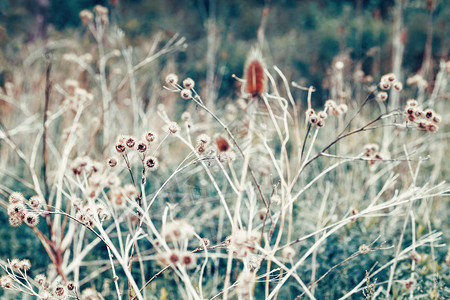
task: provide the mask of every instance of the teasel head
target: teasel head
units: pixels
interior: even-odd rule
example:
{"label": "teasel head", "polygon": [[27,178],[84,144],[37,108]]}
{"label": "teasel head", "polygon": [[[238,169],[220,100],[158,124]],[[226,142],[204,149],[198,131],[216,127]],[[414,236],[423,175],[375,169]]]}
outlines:
{"label": "teasel head", "polygon": [[267,77],[265,73],[265,65],[263,60],[261,50],[257,47],[253,47],[248,56],[245,64],[244,73],[244,77],[245,81],[244,86],[244,90],[245,94],[248,94],[255,98],[256,97],[261,96],[261,94],[267,90]]}

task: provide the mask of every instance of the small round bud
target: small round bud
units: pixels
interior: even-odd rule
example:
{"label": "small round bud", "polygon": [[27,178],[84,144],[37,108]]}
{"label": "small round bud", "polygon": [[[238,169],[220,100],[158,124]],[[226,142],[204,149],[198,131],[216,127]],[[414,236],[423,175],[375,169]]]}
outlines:
{"label": "small round bud", "polygon": [[199,247],[203,247],[201,248],[208,247],[210,244],[210,240],[207,238],[202,238],[199,244]]}
{"label": "small round bud", "polygon": [[405,110],[405,112],[409,115],[413,115],[415,111],[414,107],[410,106],[407,106]]}
{"label": "small round bud", "polygon": [[427,119],[431,119],[434,115],[435,114],[433,110],[431,109],[427,109],[424,111],[424,115]]}
{"label": "small round bud", "polygon": [[183,99],[190,99],[192,98],[192,94],[191,90],[187,89],[182,89],[184,90],[181,90],[180,94]]}
{"label": "small round bud", "polygon": [[403,88],[403,84],[401,82],[397,81],[395,83],[394,81],[393,88],[397,91],[401,91]]}
{"label": "small round bud", "polygon": [[335,100],[331,99],[329,99],[325,101],[324,106],[325,108],[329,108],[336,107],[336,104]]}
{"label": "small round bud", "polygon": [[107,162],[107,164],[110,165],[108,166],[112,168],[116,166],[117,166],[118,162],[116,158],[112,157],[110,157]]}
{"label": "small round bud", "polygon": [[338,106],[338,108],[342,114],[346,113],[348,110],[348,106],[346,104],[342,103]]}
{"label": "small round bud", "polygon": [[44,285],[44,284],[47,280],[46,276],[42,274],[38,274],[34,279],[39,285]]}
{"label": "small round bud", "polygon": [[73,281],[70,281],[66,283],[66,287],[68,291],[74,291],[75,289],[75,285]]}
{"label": "small round bud", "polygon": [[158,165],[158,161],[156,157],[150,156],[148,157],[147,157],[145,161],[145,165],[148,169],[152,170],[152,171],[157,169]]}
{"label": "small round bud", "polygon": [[317,115],[319,118],[320,119],[325,120],[328,116],[328,114],[324,111],[319,111],[317,114]]}
{"label": "small round bud", "polygon": [[308,119],[311,115],[315,114],[315,113],[314,109],[310,108],[311,109],[307,109],[305,113],[305,114]]}
{"label": "small round bud", "polygon": [[166,83],[172,85],[176,85],[178,82],[178,78],[176,74],[171,73],[167,75],[165,79]]}
{"label": "small round bud", "polygon": [[382,101],[386,101],[388,98],[388,94],[385,92],[379,92],[376,97],[377,100]]}
{"label": "small round bud", "polygon": [[370,252],[370,248],[369,246],[365,244],[361,244],[358,249],[359,253],[362,254],[366,254]]}
{"label": "small round bud", "polygon": [[122,153],[125,152],[126,148],[124,144],[120,142],[118,142],[117,144],[116,142],[115,148],[118,153]]}
{"label": "small round bud", "polygon": [[207,134],[201,134],[197,139],[197,143],[200,144],[206,145],[210,143],[211,139]]}
{"label": "small round bud", "polygon": [[319,120],[316,114],[315,113],[311,115],[310,114],[308,121],[313,125],[317,124],[318,120]]}
{"label": "small round bud", "polygon": [[323,127],[325,123],[324,120],[320,119],[316,122],[318,123],[316,124],[319,128]]}
{"label": "small round bud", "polygon": [[144,142],[140,142],[137,146],[137,151],[141,153],[143,153],[147,150],[147,146]]}
{"label": "small round bud", "polygon": [[194,80],[190,78],[186,78],[183,82],[183,86],[187,89],[191,89],[193,88],[195,84]]}
{"label": "small round bud", "polygon": [[181,129],[179,125],[175,122],[170,122],[168,126],[168,129],[169,133],[174,134],[176,133]]}
{"label": "small round bud", "polygon": [[147,131],[144,135],[144,139],[148,142],[150,143],[155,142],[157,138],[157,134],[151,131]]}
{"label": "small round bud", "polygon": [[396,81],[396,77],[394,73],[389,73],[385,75],[381,78],[387,78],[385,79],[389,81],[392,82]]}
{"label": "small round bud", "polygon": [[387,81],[381,81],[379,85],[382,90],[389,90],[391,86],[391,82]]}
{"label": "small round bud", "polygon": [[406,103],[407,105],[408,106],[414,107],[418,106],[418,101],[414,99],[409,99],[409,101],[408,99]]}

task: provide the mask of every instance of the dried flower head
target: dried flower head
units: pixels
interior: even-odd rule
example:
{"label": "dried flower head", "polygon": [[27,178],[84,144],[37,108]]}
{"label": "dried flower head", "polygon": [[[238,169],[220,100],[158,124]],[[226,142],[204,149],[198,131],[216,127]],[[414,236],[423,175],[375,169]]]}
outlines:
{"label": "dried flower head", "polygon": [[10,204],[15,203],[25,202],[26,199],[25,198],[22,193],[18,192],[14,192],[12,193],[11,193],[8,199]]}
{"label": "dried flower head", "polygon": [[135,138],[131,136],[129,136],[126,140],[125,145],[129,148],[133,148],[135,146],[136,142]]}
{"label": "dried flower head", "polygon": [[170,122],[168,125],[168,129],[169,133],[174,134],[176,133],[181,129],[179,125],[175,122]]}
{"label": "dried flower head", "polygon": [[15,215],[20,216],[26,211],[26,207],[25,206],[22,202],[17,202],[19,203],[12,203],[8,205],[7,211],[8,215]]}
{"label": "dried flower head", "polygon": [[126,148],[124,144],[125,143],[119,142],[117,144],[116,142],[115,148],[118,153],[121,153],[125,152]]}
{"label": "dried flower head", "polygon": [[409,106],[414,107],[418,106],[418,101],[414,99],[409,99],[408,101],[407,99],[406,105]]}
{"label": "dried flower head", "polygon": [[144,139],[149,143],[155,142],[157,139],[157,134],[155,132],[151,131],[147,131],[144,135]]}
{"label": "dried flower head", "polygon": [[235,290],[236,290],[237,295],[239,295],[239,297],[248,297],[252,294],[253,287],[256,281],[256,274],[247,269],[244,269],[239,275],[237,279],[236,286]]}
{"label": "dried flower head", "polygon": [[316,113],[315,112],[314,109],[310,108],[306,110],[305,113],[306,118],[308,118],[312,115]]}
{"label": "dried flower head", "polygon": [[418,252],[414,250],[413,250],[409,252],[408,256],[412,261],[419,262],[420,260],[420,256]]}
{"label": "dried flower head", "polygon": [[82,20],[82,24],[85,25],[89,24],[93,19],[94,18],[92,12],[86,9],[83,9],[79,14],[80,19]]}
{"label": "dried flower head", "polygon": [[196,261],[195,257],[192,253],[188,252],[184,252],[186,253],[183,253],[181,258],[181,262],[187,269],[191,269],[195,267],[196,265]]}
{"label": "dried flower head", "polygon": [[318,116],[315,114],[313,114],[309,116],[308,120],[311,125],[316,125],[319,120]]}
{"label": "dried flower head", "polygon": [[137,151],[141,153],[142,153],[146,152],[147,148],[147,147],[146,143],[142,142],[139,142],[137,146]]}
{"label": "dried flower head", "polygon": [[59,283],[60,284],[57,284],[54,290],[54,294],[59,297],[62,297],[67,293],[66,288],[64,285]]}
{"label": "dried flower head", "polygon": [[67,287],[65,288],[69,291],[74,291],[75,289],[75,283],[72,281],[68,281],[65,286]]}
{"label": "dried flower head", "polygon": [[5,289],[8,289],[12,288],[13,282],[13,281],[9,275],[2,275],[4,276],[0,277],[0,286]]}
{"label": "dried flower head", "polygon": [[361,244],[358,249],[359,253],[364,254],[366,254],[370,252],[370,248],[369,246],[365,244]]}
{"label": "dried flower head", "polygon": [[191,99],[192,97],[192,91],[189,89],[182,89],[180,92],[181,97],[184,99]]}
{"label": "dried flower head", "polygon": [[24,218],[23,221],[26,224],[31,227],[36,227],[39,222],[39,215],[34,213],[29,212],[27,213],[26,213]]}
{"label": "dried flower head", "polygon": [[381,101],[386,101],[388,98],[388,94],[385,92],[378,92],[376,96],[376,100]]}
{"label": "dried flower head", "polygon": [[426,109],[424,112],[424,114],[425,118],[430,119],[434,116],[435,113],[434,112],[432,109]]}
{"label": "dried flower head", "polygon": [[428,132],[433,133],[437,132],[439,129],[439,128],[436,124],[432,123],[428,123],[426,126],[425,130]]}
{"label": "dried flower head", "polygon": [[30,260],[26,259],[24,259],[19,262],[18,267],[20,270],[27,271],[31,269],[31,264]]}
{"label": "dried flower head", "polygon": [[117,166],[118,162],[116,158],[114,157],[110,157],[107,162],[108,166],[112,168],[116,166]]}
{"label": "dried flower head", "polygon": [[328,114],[324,111],[319,111],[317,114],[317,116],[320,118],[318,119],[325,120],[328,116]]}
{"label": "dried flower head", "polygon": [[157,169],[158,167],[158,160],[157,158],[153,156],[150,156],[146,158],[145,163],[146,168],[153,171]]}
{"label": "dried flower head", "polygon": [[187,89],[192,89],[195,85],[195,84],[194,80],[190,78],[185,78],[187,79],[183,80],[183,86]]}
{"label": "dried flower head", "polygon": [[176,85],[178,82],[178,76],[175,74],[171,73],[167,75],[165,79],[166,83],[170,85]]}
{"label": "dried flower head", "polygon": [[245,81],[244,88],[244,93],[254,97],[260,96],[264,92],[267,90],[267,77],[264,70],[265,66],[260,49],[254,46],[251,50],[247,58],[244,69],[244,77]]}
{"label": "dried flower head", "polygon": [[401,91],[403,88],[403,84],[400,82],[399,81],[395,81],[393,84],[393,88],[397,91]]}
{"label": "dried flower head", "polygon": [[34,280],[40,285],[44,285],[44,284],[47,280],[46,276],[42,274],[39,274],[35,276]]}
{"label": "dried flower head", "polygon": [[16,215],[10,215],[9,218],[9,222],[10,226],[14,227],[18,227],[22,224],[22,220],[21,217],[20,217]]}
{"label": "dried flower head", "polygon": [[197,137],[197,144],[209,145],[208,144],[210,143],[211,139],[209,135],[205,134],[201,134],[201,135]]}
{"label": "dried flower head", "polygon": [[406,280],[404,284],[405,289],[408,290],[412,288],[416,285],[416,280],[412,278],[410,278]]}

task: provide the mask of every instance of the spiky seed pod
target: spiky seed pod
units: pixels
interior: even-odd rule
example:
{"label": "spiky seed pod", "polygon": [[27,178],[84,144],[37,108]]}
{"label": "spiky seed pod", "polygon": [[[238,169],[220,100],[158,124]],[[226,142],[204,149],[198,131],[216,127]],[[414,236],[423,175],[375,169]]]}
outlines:
{"label": "spiky seed pod", "polygon": [[24,220],[24,223],[31,227],[36,227],[39,222],[39,215],[38,215],[34,213],[28,212],[30,213],[26,213],[23,222]]}
{"label": "spiky seed pod", "polygon": [[22,193],[18,192],[15,192],[11,193],[8,199],[10,204],[15,203],[25,202],[26,200]]}
{"label": "spiky seed pod", "polygon": [[43,203],[42,199],[39,196],[35,195],[37,196],[32,196],[28,201],[28,205],[30,208],[38,210],[39,209],[42,207]]}
{"label": "spiky seed pod", "polygon": [[258,47],[253,47],[248,56],[245,64],[244,77],[245,81],[244,92],[251,95],[253,97],[257,97],[267,90],[267,77],[264,70],[265,68],[264,62],[262,58],[262,54]]}
{"label": "spiky seed pod", "polygon": [[12,288],[13,281],[9,275],[2,275],[4,276],[0,277],[0,286],[5,289],[9,289]]}
{"label": "spiky seed pod", "polygon": [[11,215],[10,217],[9,215],[9,222],[10,226],[14,227],[18,227],[22,224],[22,220],[19,216],[15,215]]}
{"label": "spiky seed pod", "polygon": [[19,203],[13,203],[9,205],[7,211],[8,215],[16,215],[20,217],[26,210],[26,209],[25,205],[21,202],[17,202]]}
{"label": "spiky seed pod", "polygon": [[24,259],[19,262],[19,269],[24,270],[22,271],[27,271],[31,269],[31,264],[30,260],[26,259]]}

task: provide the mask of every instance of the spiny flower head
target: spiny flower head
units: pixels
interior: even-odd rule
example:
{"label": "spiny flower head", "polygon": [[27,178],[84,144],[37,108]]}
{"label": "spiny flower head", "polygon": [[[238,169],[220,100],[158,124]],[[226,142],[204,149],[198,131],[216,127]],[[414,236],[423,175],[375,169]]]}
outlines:
{"label": "spiny flower head", "polygon": [[10,204],[15,203],[25,202],[26,199],[25,198],[22,193],[18,192],[14,192],[12,193],[11,193],[8,199]]}
{"label": "spiny flower head", "polygon": [[261,96],[263,92],[267,91],[267,77],[265,73],[265,66],[260,49],[257,47],[251,48],[251,50],[247,58],[244,69],[244,76],[245,82],[244,89],[244,93],[248,94],[252,97],[256,97]]}
{"label": "spiny flower head", "polygon": [[195,231],[194,230],[193,226],[186,221],[181,219],[177,220],[175,220],[171,222],[166,223],[164,227],[163,228],[162,234],[165,240],[168,241],[181,241],[186,239],[190,240],[193,236]]}

